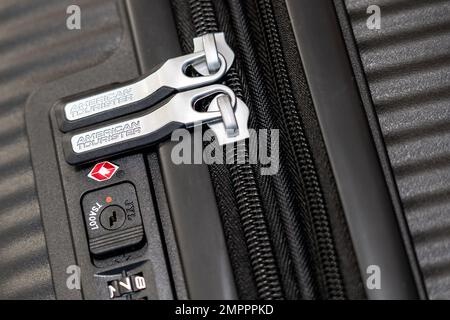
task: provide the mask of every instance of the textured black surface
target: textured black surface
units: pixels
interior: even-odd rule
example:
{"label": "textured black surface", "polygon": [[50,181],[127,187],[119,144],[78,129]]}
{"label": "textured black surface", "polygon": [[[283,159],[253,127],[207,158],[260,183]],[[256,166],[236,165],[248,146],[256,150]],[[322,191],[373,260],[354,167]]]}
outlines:
{"label": "textured black surface", "polygon": [[19,2],[6,0],[0,3],[0,271],[0,299],[49,299],[54,298],[51,275],[35,186],[31,163],[24,119],[24,108],[28,95],[42,84],[95,65],[105,60],[119,45],[122,30],[115,2],[106,0],[96,1],[81,0],[76,2],[81,8],[81,30],[67,30],[66,25],[66,9],[73,1],[50,0],[40,1],[24,0]]}
{"label": "textured black surface", "polygon": [[[347,0],[346,4],[350,17],[370,91],[393,169],[397,185],[426,285],[429,297],[433,299],[450,298],[450,220],[449,216],[450,208],[450,7],[449,1],[397,0]],[[373,3],[381,7],[381,30],[369,30],[366,25],[366,8]]]}

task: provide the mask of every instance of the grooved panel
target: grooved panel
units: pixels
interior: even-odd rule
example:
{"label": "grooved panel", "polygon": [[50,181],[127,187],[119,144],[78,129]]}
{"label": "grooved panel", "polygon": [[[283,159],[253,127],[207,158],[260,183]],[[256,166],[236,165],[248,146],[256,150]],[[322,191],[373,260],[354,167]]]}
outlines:
{"label": "grooved panel", "polygon": [[[345,0],[371,94],[390,159],[419,262],[422,270],[429,297],[433,299],[450,298],[450,2],[446,0]],[[381,30],[369,30],[365,24],[369,15],[366,12],[368,5],[378,5],[381,10]]]}
{"label": "grooved panel", "polygon": [[53,299],[54,295],[50,268],[31,163],[24,119],[24,107],[29,94],[42,84],[95,65],[103,61],[115,51],[121,39],[122,27],[116,3],[108,0],[79,0],[75,3],[81,7],[81,30],[68,30],[66,26],[66,8],[74,1],[58,0],[1,0],[0,5],[0,284],[0,299]]}

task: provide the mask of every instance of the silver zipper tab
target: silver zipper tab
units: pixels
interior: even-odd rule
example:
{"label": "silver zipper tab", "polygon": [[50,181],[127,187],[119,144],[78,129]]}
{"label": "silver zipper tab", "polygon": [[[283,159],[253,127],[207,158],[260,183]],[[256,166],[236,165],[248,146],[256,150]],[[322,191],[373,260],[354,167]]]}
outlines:
{"label": "silver zipper tab", "polygon": [[236,98],[236,103],[233,108],[229,97],[225,96],[220,96],[212,101],[208,108],[208,112],[212,112],[220,110],[222,117],[222,121],[216,122],[211,122],[207,123],[208,127],[213,131],[220,146],[244,140],[249,138],[248,122],[249,114],[249,110],[246,104],[238,98]]}
{"label": "silver zipper tab", "polygon": [[115,108],[122,107],[140,100],[154,93],[160,88],[166,86],[181,91],[187,90],[217,81],[226,73],[226,63],[224,59],[220,54],[218,55],[220,63],[219,69],[215,74],[198,77],[188,77],[185,73],[186,68],[194,62],[204,58],[204,52],[199,52],[172,59],[163,64],[160,69],[141,80],[135,83],[72,102],[65,105],[65,115],[67,119],[71,121],[94,115],[100,112],[108,111]]}
{"label": "silver zipper tab", "polygon": [[[216,82],[224,76],[233,62],[234,54],[230,54],[231,50],[226,43],[222,33],[208,34],[195,39],[194,43],[202,40],[201,51],[198,44],[194,53],[189,54],[167,60],[158,70],[137,81],[79,99],[68,102],[62,105],[62,112],[57,113],[60,129],[64,132],[107,120],[144,109],[161,101],[176,93],[207,85]],[[203,73],[191,76],[186,73],[191,65],[194,69],[201,68]],[[206,66],[207,72],[202,69]],[[220,50],[224,51],[224,56]]]}
{"label": "silver zipper tab", "polygon": [[[188,128],[208,123],[218,137],[219,143],[227,143],[248,137],[247,123],[248,117],[248,107],[236,97],[231,89],[223,85],[217,84],[182,92],[175,95],[166,103],[139,116],[129,117],[125,120],[118,121],[90,130],[65,135],[63,140],[66,159],[70,164],[77,164],[102,158],[152,144],[170,135],[176,128]],[[235,112],[236,123],[239,127],[237,136],[235,131],[230,134],[223,124],[224,112]],[[196,103],[203,99],[214,96],[206,112],[199,112],[194,109]],[[230,104],[224,111],[220,110],[219,104]],[[228,114],[226,118],[234,118]],[[218,101],[224,99],[219,103]]]}
{"label": "silver zipper tab", "polygon": [[[234,60],[235,56],[233,51],[227,43],[223,32],[219,33],[207,34],[193,39],[194,47],[194,52],[204,52],[207,56],[211,57],[211,52],[213,52],[213,48],[223,56],[227,62],[227,69],[231,66]],[[209,58],[194,64],[194,68],[199,74],[204,75],[208,75],[214,72],[214,58]]]}

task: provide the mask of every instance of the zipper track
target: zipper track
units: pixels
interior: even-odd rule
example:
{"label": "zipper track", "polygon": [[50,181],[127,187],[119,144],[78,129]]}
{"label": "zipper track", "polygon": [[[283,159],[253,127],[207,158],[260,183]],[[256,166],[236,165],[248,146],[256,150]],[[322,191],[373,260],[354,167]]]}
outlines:
{"label": "zipper track", "polygon": [[267,36],[267,46],[269,51],[278,92],[285,115],[284,120],[287,125],[289,133],[291,133],[291,139],[299,164],[300,173],[304,181],[305,192],[317,242],[320,263],[327,293],[327,298],[332,299],[337,299],[344,298],[344,290],[333,239],[325,206],[323,196],[315,167],[297,107],[293,95],[286,64],[272,6],[270,0],[257,0],[257,4],[260,10],[261,24],[265,30],[264,34]]}
{"label": "zipper track", "polygon": [[[232,182],[236,197],[238,210],[240,215],[246,242],[248,248],[249,254],[259,298],[264,299],[279,299],[283,297],[278,271],[273,254],[269,234],[264,217],[262,204],[256,182],[253,174],[253,170],[250,164],[235,164],[226,166],[230,173]],[[189,0],[194,26],[198,36],[206,33],[218,31],[216,18],[212,1],[206,0]],[[236,95],[242,98],[242,88],[235,69],[231,67],[227,76],[230,87],[235,91]],[[245,158],[248,159],[248,149],[246,146],[245,151]],[[236,155],[225,155],[228,157]]]}
{"label": "zipper track", "polygon": [[[236,36],[237,45],[237,59],[243,59],[241,68],[232,66],[228,74],[226,83],[234,90],[236,94],[249,104],[251,110],[250,127],[263,128],[274,128],[273,121],[266,119],[270,113],[277,119],[280,127],[281,152],[286,159],[280,159],[280,175],[270,179],[260,176],[255,177],[255,168],[247,164],[226,166],[226,173],[224,166],[209,166],[213,176],[229,175],[234,192],[259,298],[267,299],[288,298],[321,298],[337,299],[344,298],[345,294],[323,197],[317,174],[298,110],[294,99],[272,6],[270,0],[246,0],[244,5],[252,15],[250,20],[260,20],[251,40],[248,30],[233,34],[232,28],[220,21],[228,39]],[[193,30],[189,24],[178,20],[178,27],[185,30],[181,34],[201,34],[219,31],[217,18],[214,12],[220,11],[219,18],[223,20],[223,16],[229,9],[232,21],[245,29],[245,13],[239,2],[230,1],[226,9],[226,1],[204,0],[189,0]],[[263,108],[273,102],[261,89],[263,79],[251,71],[258,68],[251,57],[256,56],[268,64],[263,64],[263,73],[270,74],[267,86],[275,92],[276,111]],[[255,53],[248,44],[246,48],[252,52],[242,51],[245,45],[253,40],[259,42],[260,50]],[[181,37],[182,46],[187,51],[191,50],[189,40]],[[265,199],[261,198],[258,187],[264,190]],[[277,240],[271,243],[270,231]],[[249,85],[241,80],[248,76]],[[256,99],[255,105],[251,107],[252,99]],[[266,219],[272,219],[268,226]]]}

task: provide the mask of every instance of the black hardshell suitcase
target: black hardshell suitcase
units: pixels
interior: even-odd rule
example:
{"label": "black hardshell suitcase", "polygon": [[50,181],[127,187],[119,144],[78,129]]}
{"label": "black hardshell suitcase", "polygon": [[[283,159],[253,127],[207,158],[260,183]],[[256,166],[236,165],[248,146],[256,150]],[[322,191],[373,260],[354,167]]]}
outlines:
{"label": "black hardshell suitcase", "polygon": [[[78,1],[82,27],[71,29],[65,24],[72,13],[69,1],[25,1],[4,1],[0,6],[4,32],[0,39],[2,82],[0,104],[0,231],[0,299],[416,299],[448,297],[449,288],[438,283],[446,279],[445,244],[445,212],[448,207],[448,185],[446,89],[448,58],[448,15],[449,5],[444,1],[374,1],[381,10],[381,29],[368,27],[370,0],[168,0]],[[66,135],[59,129],[55,107],[71,98],[104,90],[152,72],[168,59],[193,52],[193,39],[206,34],[223,32],[236,58],[221,82],[230,88],[250,109],[248,125],[255,133],[269,132],[267,142],[259,135],[258,148],[268,147],[271,163],[237,161],[241,155],[247,160],[255,150],[251,142],[225,150],[220,164],[175,164],[172,156],[178,143],[167,138],[158,143],[82,164],[68,164],[63,147]],[[94,167],[107,159],[115,174],[102,182],[92,178]],[[191,144],[208,145],[191,130]],[[104,231],[98,238],[93,237],[91,222]],[[422,15],[435,20],[430,24],[417,22]],[[103,225],[100,216],[109,217],[110,229]],[[272,164],[277,168],[273,173],[263,170]],[[114,229],[123,211],[126,218]],[[97,221],[88,219],[101,211]],[[406,21],[402,28],[397,21]]]}

